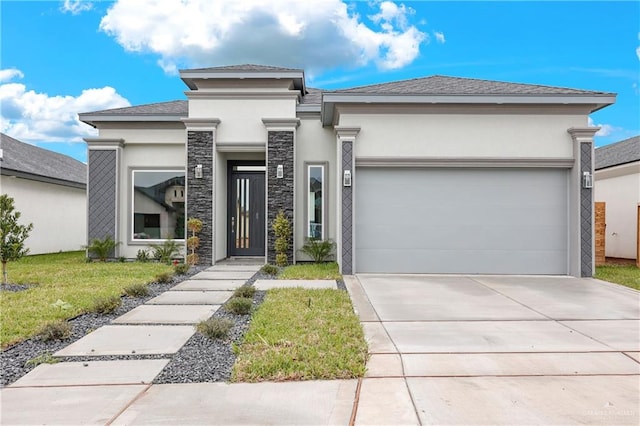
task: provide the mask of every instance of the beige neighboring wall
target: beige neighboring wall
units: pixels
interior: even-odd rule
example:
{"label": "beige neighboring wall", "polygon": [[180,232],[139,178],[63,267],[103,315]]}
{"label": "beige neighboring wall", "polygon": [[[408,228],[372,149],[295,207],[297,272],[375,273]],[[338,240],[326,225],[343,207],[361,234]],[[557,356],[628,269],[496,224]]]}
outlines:
{"label": "beige neighboring wall", "polygon": [[607,257],[637,259],[638,217],[638,206],[640,202],[640,160],[632,163],[599,170],[595,172],[595,201],[606,203],[605,253]]}
{"label": "beige neighboring wall", "polygon": [[0,176],[0,186],[3,192],[14,198],[16,210],[21,213],[20,224],[33,223],[34,227],[26,241],[26,246],[30,249],[29,254],[39,254],[81,250],[86,243],[87,219],[87,202],[86,189],[82,189],[8,176]]}

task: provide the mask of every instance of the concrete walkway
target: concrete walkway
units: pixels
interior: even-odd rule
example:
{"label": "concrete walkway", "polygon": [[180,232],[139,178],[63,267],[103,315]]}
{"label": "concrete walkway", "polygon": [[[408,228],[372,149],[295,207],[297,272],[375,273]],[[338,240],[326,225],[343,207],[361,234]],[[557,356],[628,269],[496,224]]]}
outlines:
{"label": "concrete walkway", "polygon": [[564,277],[416,276],[360,275],[345,280],[365,330],[371,353],[366,376],[361,382],[355,424],[631,424],[640,425],[640,292],[596,280]]}

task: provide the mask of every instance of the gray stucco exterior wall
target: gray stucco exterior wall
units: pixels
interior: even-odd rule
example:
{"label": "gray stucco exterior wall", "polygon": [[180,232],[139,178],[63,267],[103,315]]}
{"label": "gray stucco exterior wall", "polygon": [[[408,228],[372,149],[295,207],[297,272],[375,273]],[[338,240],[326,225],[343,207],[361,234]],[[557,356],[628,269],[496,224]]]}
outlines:
{"label": "gray stucco exterior wall", "polygon": [[[275,252],[274,248],[275,236],[272,225],[279,211],[283,211],[291,225],[290,245],[287,255],[289,264],[293,261],[294,247],[293,229],[294,219],[294,131],[269,131],[267,142],[267,245],[267,263],[275,263]],[[283,165],[283,178],[277,178],[277,165]]]}
{"label": "gray stucco exterior wall", "polygon": [[[199,265],[213,265],[213,218],[214,152],[214,140],[212,131],[188,131],[187,140],[187,167],[186,174],[187,196],[187,219],[194,218],[200,219],[203,224],[202,229],[198,235],[200,239],[200,245],[196,251],[199,256]],[[203,174],[202,178],[195,179],[195,169],[197,165],[202,165]]]}
{"label": "gray stucco exterior wall", "polygon": [[[88,202],[88,223],[87,236],[89,244],[93,239],[103,239],[109,236],[117,242],[116,221],[117,173],[117,152],[114,148],[110,150],[89,150],[88,155],[88,184],[87,188]],[[111,251],[110,257],[115,257],[115,251]]]}
{"label": "gray stucco exterior wall", "polygon": [[[581,277],[589,277],[593,276],[593,205],[593,188],[584,188],[581,184],[580,195],[580,217],[581,247]],[[593,151],[592,147],[592,143],[584,142],[580,142],[580,154],[581,174],[585,172],[593,173],[592,166],[593,161],[592,156]]]}
{"label": "gray stucco exterior wall", "polygon": [[342,273],[346,275],[353,275],[353,186],[357,177],[354,172],[353,163],[353,141],[344,141],[342,144],[342,176],[345,170],[351,171],[352,177],[352,186],[342,188],[342,230],[342,245],[341,249],[342,263]]}

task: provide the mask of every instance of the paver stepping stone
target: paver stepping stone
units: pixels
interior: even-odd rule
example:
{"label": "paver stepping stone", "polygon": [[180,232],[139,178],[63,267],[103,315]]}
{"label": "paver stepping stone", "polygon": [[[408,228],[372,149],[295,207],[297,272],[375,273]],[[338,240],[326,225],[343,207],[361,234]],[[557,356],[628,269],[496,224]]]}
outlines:
{"label": "paver stepping stone", "polygon": [[219,308],[219,305],[140,305],[112,321],[116,324],[194,324],[207,319]]}
{"label": "paver stepping stone", "polygon": [[261,269],[263,265],[238,265],[223,264],[219,265],[215,265],[204,270],[209,272],[213,271],[233,271],[254,272],[254,273]]}
{"label": "paver stepping stone", "polygon": [[208,271],[204,271],[191,276],[191,280],[202,280],[200,279],[209,280],[246,280],[252,277],[256,273],[253,271],[214,271],[216,272]]}
{"label": "paver stepping stone", "polygon": [[99,385],[134,384],[149,384],[157,376],[168,363],[170,359],[153,359],[151,360],[122,360],[75,362],[65,362],[54,364],[41,364],[10,386],[12,387],[41,386]]}
{"label": "paver stepping stone", "polygon": [[181,326],[159,325],[152,326],[140,325],[108,325],[102,327],[55,353],[54,356],[88,356],[146,354],[171,354],[177,352],[195,332],[195,328],[191,326]]}
{"label": "paver stepping stone", "polygon": [[189,291],[193,290],[200,291],[213,291],[234,290],[243,285],[246,280],[186,280],[170,289],[174,291]]}
{"label": "paver stepping stone", "polygon": [[294,288],[299,287],[309,289],[337,289],[337,284],[335,280],[257,280],[253,285],[259,290],[267,290],[277,288]]}
{"label": "paver stepping stone", "polygon": [[0,390],[0,398],[2,402],[0,415],[3,425],[12,425],[21,424],[28,425],[57,424],[80,425],[105,425],[149,386],[147,385],[111,385],[106,386],[48,387],[15,388],[9,387]]}
{"label": "paver stepping stone", "polygon": [[233,292],[229,291],[168,291],[146,302],[147,304],[166,305],[219,305],[224,303],[232,296]]}

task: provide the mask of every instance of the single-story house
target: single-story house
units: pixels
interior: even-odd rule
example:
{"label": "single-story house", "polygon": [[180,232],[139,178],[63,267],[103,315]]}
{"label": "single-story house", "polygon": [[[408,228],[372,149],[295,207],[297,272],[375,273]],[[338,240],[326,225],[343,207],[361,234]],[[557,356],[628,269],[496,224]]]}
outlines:
{"label": "single-story house", "polygon": [[605,237],[605,255],[608,257],[630,259],[638,259],[640,247],[640,135],[631,138],[595,149],[595,202],[605,202],[605,220],[606,224]]}
{"label": "single-story house", "polygon": [[[615,102],[614,93],[441,76],[434,76],[331,91],[307,88],[304,70],[254,65],[180,70],[187,99],[79,114],[82,121],[100,130],[98,137],[88,139],[89,177],[89,238],[111,235],[121,243],[117,255],[131,257],[151,240],[138,237],[137,217],[142,211],[133,194],[138,186],[184,178],[186,195],[185,216],[202,220],[200,260],[207,265],[234,256],[266,256],[266,262],[274,262],[274,235],[270,225],[281,210],[293,225],[289,262],[308,260],[298,251],[308,237],[336,240],[336,258],[343,273],[443,273],[593,275],[593,136],[598,128],[588,127],[588,115]],[[159,234],[171,236],[169,226]]]}
{"label": "single-story house", "polygon": [[33,223],[34,227],[25,243],[31,254],[39,254],[79,250],[87,243],[87,197],[86,192],[87,170],[86,164],[64,155],[19,141],[5,134],[0,134],[0,191],[14,198],[16,210],[21,213],[20,224]]}

